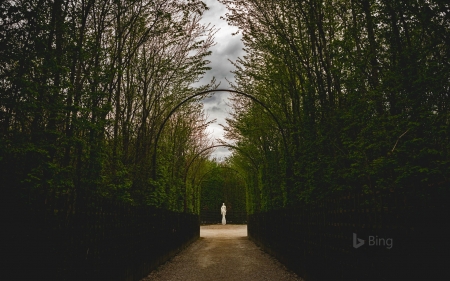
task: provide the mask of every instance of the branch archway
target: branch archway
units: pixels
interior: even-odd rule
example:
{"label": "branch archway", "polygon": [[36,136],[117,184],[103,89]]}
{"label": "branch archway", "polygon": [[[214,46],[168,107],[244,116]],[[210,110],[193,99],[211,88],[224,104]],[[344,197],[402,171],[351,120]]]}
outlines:
{"label": "branch archway", "polygon": [[[240,91],[227,89],[216,89],[214,90],[208,90],[197,93],[190,96],[186,98],[175,106],[166,117],[159,128],[155,140],[154,147],[153,160],[152,158],[153,166],[153,180],[157,181],[156,180],[157,176],[157,152],[158,142],[162,131],[165,125],[170,118],[178,108],[190,100],[198,96],[204,95],[208,93],[217,92],[230,92],[238,94],[249,98],[257,103],[263,107],[269,114],[276,123],[279,131],[282,137],[283,141],[285,155],[285,159],[288,160],[289,155],[288,150],[286,139],[283,129],[280,122],[266,104],[265,104],[254,96]],[[289,165],[288,163],[286,169]]]}
{"label": "branch archway", "polygon": [[203,178],[210,173],[218,169],[228,169],[233,171],[237,173],[240,177],[243,182],[247,185],[247,181],[246,183],[244,176],[236,169],[226,166],[218,166],[210,169],[206,172],[200,177],[199,183],[203,182]]}
{"label": "branch archway", "polygon": [[[228,166],[219,166],[211,168],[202,175],[201,176],[198,182],[198,186],[201,187],[205,177],[214,171],[220,169],[227,169],[232,171],[236,173],[246,188],[248,188],[248,184],[244,176],[236,169],[232,168]],[[201,197],[201,192],[199,192],[199,196]]]}
{"label": "branch archway", "polygon": [[227,147],[235,149],[242,153],[245,156],[250,159],[252,163],[255,168],[257,167],[257,165],[254,159],[248,154],[238,147],[233,145],[227,144],[221,144],[217,145],[213,145],[206,148],[205,148],[199,152],[191,159],[186,167],[184,181],[186,182],[190,167],[197,158],[204,152],[214,148],[221,147]]}
{"label": "branch archway", "polygon": [[[221,144],[217,145],[213,145],[206,148],[205,148],[196,154],[189,162],[185,169],[184,182],[185,193],[184,206],[185,211],[187,208],[187,178],[189,171],[190,167],[197,158],[204,152],[217,147],[229,147],[237,150],[250,159],[255,168],[257,168],[257,166],[253,158],[241,149],[240,148],[233,145],[227,144]],[[237,172],[239,172],[237,170],[233,169]],[[227,167],[228,168],[232,169],[233,168]],[[225,167],[226,166],[222,167],[225,168]]]}

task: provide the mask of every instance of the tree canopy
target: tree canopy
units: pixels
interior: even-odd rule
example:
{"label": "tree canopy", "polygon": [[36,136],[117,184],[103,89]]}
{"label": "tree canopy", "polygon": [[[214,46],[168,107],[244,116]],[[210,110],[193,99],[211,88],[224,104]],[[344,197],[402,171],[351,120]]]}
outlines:
{"label": "tree canopy", "polygon": [[[6,192],[31,200],[45,200],[62,195],[71,197],[97,195],[109,197],[135,204],[153,205],[179,211],[188,208],[193,212],[193,205],[185,206],[183,197],[188,194],[184,184],[184,166],[197,152],[210,145],[211,141],[205,130],[208,124],[201,103],[196,99],[186,104],[171,117],[163,132],[158,148],[162,156],[158,160],[158,182],[151,180],[153,146],[156,132],[163,119],[175,105],[193,92],[213,88],[215,81],[196,89],[192,87],[209,68],[207,59],[216,29],[210,25],[201,24],[200,19],[207,7],[203,2],[194,0],[120,0],[108,1],[86,0],[81,1],[9,0],[0,2],[0,179]],[[203,161],[208,157],[205,153],[197,162]]]}
{"label": "tree canopy", "polygon": [[234,89],[251,94],[264,102],[281,122],[289,143],[286,155],[274,122],[259,107],[238,96],[234,96],[234,115],[228,120],[227,135],[236,141],[238,147],[252,155],[254,161],[236,154],[230,160],[254,185],[251,201],[250,212],[280,208],[301,202],[306,203],[328,196],[353,192],[371,193],[386,190],[396,190],[400,192],[413,192],[418,189],[433,190],[448,188],[450,179],[449,129],[450,38],[449,27],[450,6],[445,1],[433,0],[422,1],[344,0],[335,1],[319,0],[298,1],[292,0],[271,1],[267,0],[220,0],[230,11],[226,17],[228,23],[240,29],[247,54],[236,61]]}

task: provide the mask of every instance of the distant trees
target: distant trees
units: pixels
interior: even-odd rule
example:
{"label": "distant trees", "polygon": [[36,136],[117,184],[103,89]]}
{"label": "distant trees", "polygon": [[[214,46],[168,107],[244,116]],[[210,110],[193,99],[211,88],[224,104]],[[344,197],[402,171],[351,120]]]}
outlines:
{"label": "distant trees", "polygon": [[245,180],[239,172],[229,167],[230,163],[219,163],[210,160],[206,162],[208,169],[204,171],[199,180],[199,185],[201,189],[201,211],[216,211],[220,216],[220,208],[224,202],[228,212],[246,212],[246,192],[247,188]]}
{"label": "distant trees", "polygon": [[164,131],[159,147],[161,151],[158,166],[159,182],[151,181],[153,146],[156,130],[173,106],[194,92],[214,87],[214,81],[197,90],[189,86],[208,69],[205,57],[210,54],[209,48],[213,45],[214,28],[198,23],[207,6],[200,1],[165,0],[63,1],[34,0],[30,1],[12,0],[0,3],[0,180],[4,191],[34,200],[46,200],[62,194],[70,194],[72,198],[98,194],[138,204],[149,204],[183,211],[185,193],[181,194],[184,164],[210,142],[204,132],[207,123],[201,106],[196,99],[182,107],[170,120]]}
{"label": "distant trees", "polygon": [[[374,192],[386,189],[409,192],[424,187],[433,190],[448,188],[450,179],[450,123],[449,99],[450,55],[449,4],[437,0],[423,1],[344,0],[339,1],[310,0],[306,1],[221,0],[229,9],[228,22],[241,30],[247,55],[236,62],[235,89],[251,94],[266,103],[282,122],[289,144],[288,159],[284,156],[281,138],[274,123],[262,108],[236,95],[234,120],[229,120],[228,136],[236,140],[238,146],[254,158],[253,162],[247,157],[235,154],[231,160],[236,168],[247,175],[248,181],[254,184],[254,191],[251,196],[250,212],[278,208],[300,202],[308,202],[333,194],[353,192]],[[292,166],[292,174],[284,174],[284,165]]]}

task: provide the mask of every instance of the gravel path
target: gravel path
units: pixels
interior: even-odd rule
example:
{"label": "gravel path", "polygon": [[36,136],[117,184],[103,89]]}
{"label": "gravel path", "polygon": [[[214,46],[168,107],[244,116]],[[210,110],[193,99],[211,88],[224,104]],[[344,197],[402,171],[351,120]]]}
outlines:
{"label": "gravel path", "polygon": [[185,281],[192,280],[198,281],[225,280],[237,280],[241,281],[254,280],[303,280],[293,273],[289,271],[274,258],[264,252],[251,241],[247,237],[247,225],[209,225],[200,227],[200,239],[195,242],[176,256],[155,270],[147,277],[140,281],[158,280],[159,281],[168,280],[166,281],[181,280]]}

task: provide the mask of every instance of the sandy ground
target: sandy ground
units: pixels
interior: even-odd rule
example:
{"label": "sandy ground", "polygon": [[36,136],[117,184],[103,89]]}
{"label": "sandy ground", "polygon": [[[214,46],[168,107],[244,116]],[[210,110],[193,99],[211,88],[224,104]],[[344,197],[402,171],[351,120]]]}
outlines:
{"label": "sandy ground", "polygon": [[237,280],[241,281],[252,280],[303,280],[293,273],[289,271],[274,258],[264,252],[251,241],[247,237],[247,225],[210,225],[206,226],[201,226],[200,235],[200,239],[193,243],[187,248],[166,263],[161,266],[141,281],[162,280],[203,280],[207,281],[218,280]]}

